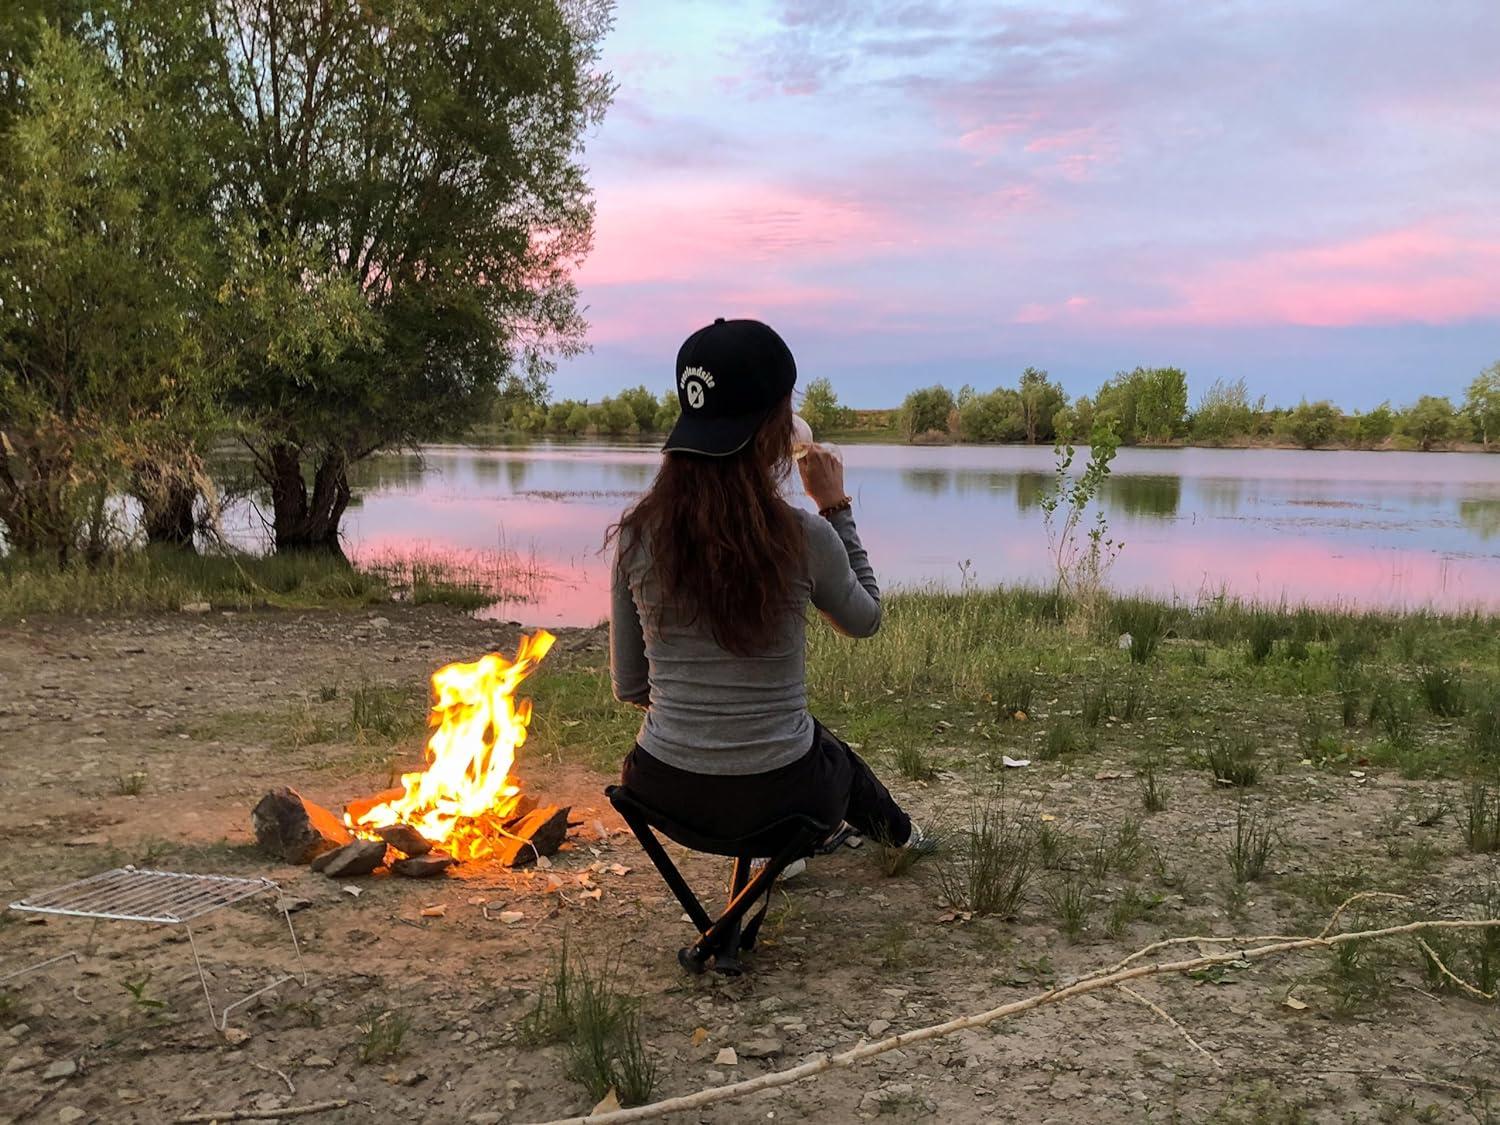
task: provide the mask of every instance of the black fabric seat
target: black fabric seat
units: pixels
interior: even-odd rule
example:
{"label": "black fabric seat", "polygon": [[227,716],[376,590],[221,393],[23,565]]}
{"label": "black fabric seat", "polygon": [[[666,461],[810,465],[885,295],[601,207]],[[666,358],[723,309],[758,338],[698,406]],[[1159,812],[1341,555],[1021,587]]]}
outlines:
{"label": "black fabric seat", "polygon": [[[677,958],[684,969],[699,975],[709,967],[728,975],[739,975],[745,968],[738,955],[753,949],[769,903],[775,880],[792,861],[812,854],[819,841],[830,835],[831,827],[803,814],[779,819],[756,833],[736,839],[711,838],[698,833],[643,803],[622,784],[606,787],[605,794],[627,824],[700,933],[696,942],[679,950]],[[733,858],[729,902],[718,918],[711,918],[666,852],[655,831],[694,851]],[[760,908],[749,922],[741,925],[750,907],[763,898]],[[752,860],[765,859],[766,865],[751,879]]]}

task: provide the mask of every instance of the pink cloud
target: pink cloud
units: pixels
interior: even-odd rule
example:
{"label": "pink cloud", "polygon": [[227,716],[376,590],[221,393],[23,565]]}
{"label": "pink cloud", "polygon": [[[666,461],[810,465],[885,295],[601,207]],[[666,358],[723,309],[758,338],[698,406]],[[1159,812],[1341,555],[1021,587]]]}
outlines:
{"label": "pink cloud", "polygon": [[1120,322],[1139,325],[1280,323],[1324,327],[1393,322],[1449,323],[1474,317],[1500,315],[1500,239],[1466,238],[1432,227],[1411,227],[1347,241],[1263,253],[1250,258],[1211,264],[1172,284],[1182,299],[1174,305],[1126,310],[1116,317]]}
{"label": "pink cloud", "polygon": [[892,218],[859,199],[810,193],[768,184],[730,181],[695,183],[656,180],[635,186],[614,187],[602,193],[597,215],[594,248],[577,274],[580,284],[589,286],[736,278],[747,270],[760,273],[777,266],[809,261],[826,262],[894,243],[901,237]]}
{"label": "pink cloud", "polygon": [[1076,295],[1056,304],[1029,303],[1022,306],[1012,319],[1014,323],[1026,324],[1051,322],[1085,312],[1094,304],[1092,298]]}

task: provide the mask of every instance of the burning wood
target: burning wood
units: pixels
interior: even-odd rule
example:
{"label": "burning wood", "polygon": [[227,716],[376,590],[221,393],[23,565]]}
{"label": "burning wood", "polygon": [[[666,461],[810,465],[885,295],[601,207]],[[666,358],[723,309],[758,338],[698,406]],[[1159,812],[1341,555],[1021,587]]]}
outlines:
{"label": "burning wood", "polygon": [[387,865],[396,874],[417,878],[436,876],[457,862],[486,860],[514,868],[557,853],[567,834],[569,808],[540,807],[534,798],[523,795],[510,774],[518,751],[525,742],[532,711],[530,700],[516,701],[515,691],[550,649],[556,638],[544,630],[522,638],[514,661],[493,652],[475,662],[447,664],[432,675],[433,698],[424,769],[402,775],[402,785],[346,804],[342,823],[331,813],[301,799],[292,789],[276,790],[261,801],[254,813],[257,835],[268,851],[292,862],[309,863],[331,877],[357,876]]}
{"label": "burning wood", "polygon": [[254,807],[251,818],[258,845],[269,854],[291,863],[306,864],[323,854],[341,848],[352,840],[351,834],[333,813],[304,798],[291,787],[281,787],[270,792]]}
{"label": "burning wood", "polygon": [[507,839],[506,823],[513,818],[522,794],[509,775],[517,752],[525,741],[532,711],[529,699],[516,703],[515,691],[551,648],[556,638],[544,630],[522,638],[514,661],[492,652],[474,663],[452,663],[433,673],[432,733],[427,741],[425,769],[403,775],[400,795],[344,819],[352,832],[366,838],[378,838],[379,829],[407,824],[429,842],[461,861],[491,858]]}

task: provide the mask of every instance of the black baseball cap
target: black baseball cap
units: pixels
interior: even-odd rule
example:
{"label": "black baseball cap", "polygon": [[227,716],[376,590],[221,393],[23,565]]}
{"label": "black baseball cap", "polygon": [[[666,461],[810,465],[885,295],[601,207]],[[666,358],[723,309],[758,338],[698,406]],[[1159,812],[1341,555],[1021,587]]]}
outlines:
{"label": "black baseball cap", "polygon": [[791,393],[797,378],[794,358],[782,338],[767,325],[753,319],[719,319],[693,333],[680,348],[676,362],[676,383],[682,413],[662,449],[718,457],[734,454],[747,445],[772,410]]}

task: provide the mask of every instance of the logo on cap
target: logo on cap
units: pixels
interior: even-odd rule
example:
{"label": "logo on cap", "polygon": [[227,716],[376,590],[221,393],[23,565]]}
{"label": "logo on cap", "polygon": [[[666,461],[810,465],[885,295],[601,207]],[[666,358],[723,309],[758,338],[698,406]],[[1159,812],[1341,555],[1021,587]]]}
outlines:
{"label": "logo on cap", "polygon": [[681,372],[680,383],[684,390],[689,404],[694,409],[699,409],[704,405],[706,388],[713,388],[715,384],[713,376],[702,367],[687,367]]}

